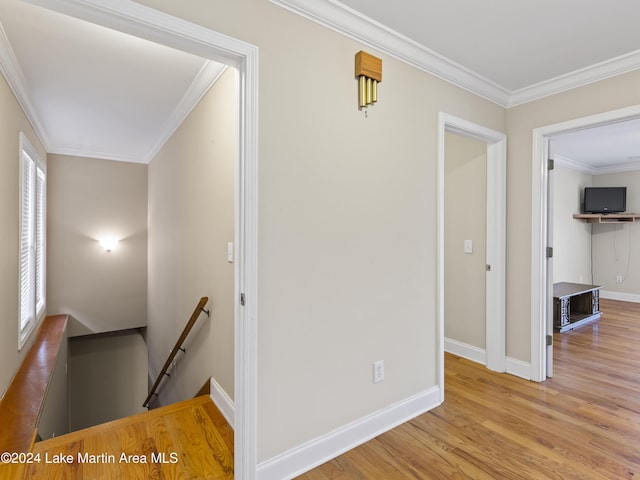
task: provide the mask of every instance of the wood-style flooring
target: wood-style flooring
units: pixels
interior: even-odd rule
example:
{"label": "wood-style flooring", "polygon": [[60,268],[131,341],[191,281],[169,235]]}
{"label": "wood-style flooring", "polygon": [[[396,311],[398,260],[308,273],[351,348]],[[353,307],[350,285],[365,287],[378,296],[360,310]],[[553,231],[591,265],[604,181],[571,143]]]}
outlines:
{"label": "wood-style flooring", "polygon": [[640,479],[640,304],[601,299],[602,319],[566,333],[554,335],[554,377],[542,383],[530,382],[510,375],[493,373],[482,366],[447,353],[445,372],[445,401],[442,405],[299,477],[303,480],[374,479],[455,479],[592,480]]}
{"label": "wood-style flooring", "polygon": [[142,480],[153,479],[157,480],[234,479],[233,432],[208,395],[189,400],[36,443],[23,465],[3,465],[0,469],[0,479],[14,480],[18,479],[57,480],[70,479],[85,480],[102,479]]}

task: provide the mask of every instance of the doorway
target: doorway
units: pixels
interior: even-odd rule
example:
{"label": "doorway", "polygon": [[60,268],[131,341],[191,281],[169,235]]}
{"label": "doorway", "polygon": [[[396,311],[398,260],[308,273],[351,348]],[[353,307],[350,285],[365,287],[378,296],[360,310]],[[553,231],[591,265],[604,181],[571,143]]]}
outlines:
{"label": "doorway", "polygon": [[550,140],[559,135],[598,126],[606,125],[640,117],[640,106],[634,106],[537,128],[533,130],[533,166],[532,187],[532,239],[531,316],[531,378],[535,381],[543,381],[553,374],[553,345],[548,345],[547,336],[553,335],[552,312],[553,299],[552,294],[553,281],[551,260],[547,254],[553,224],[553,198],[549,195],[551,178],[548,167],[548,161],[553,153],[549,151]]}
{"label": "doorway", "polygon": [[437,302],[439,350],[438,361],[439,383],[442,401],[444,397],[444,362],[445,340],[444,328],[445,310],[445,146],[447,133],[451,133],[479,141],[486,145],[486,270],[485,282],[486,286],[485,305],[486,330],[485,335],[486,367],[492,370],[502,372],[506,370],[505,319],[506,188],[506,135],[442,112],[439,115],[438,153],[438,277]]}
{"label": "doorway", "polygon": [[235,163],[235,209],[234,232],[235,244],[234,284],[234,378],[235,474],[237,479],[250,480],[255,478],[257,461],[256,443],[257,367],[257,134],[258,49],[254,46],[162,12],[133,2],[114,2],[107,6],[72,0],[60,0],[53,6],[47,0],[33,0],[32,3],[96,24],[231,66],[237,68],[238,116],[237,157]]}

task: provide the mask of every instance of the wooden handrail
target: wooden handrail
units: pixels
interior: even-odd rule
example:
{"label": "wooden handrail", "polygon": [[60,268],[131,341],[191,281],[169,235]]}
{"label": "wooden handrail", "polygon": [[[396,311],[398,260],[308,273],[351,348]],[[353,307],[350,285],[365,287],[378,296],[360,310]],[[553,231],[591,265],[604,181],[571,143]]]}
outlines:
{"label": "wooden handrail", "polygon": [[199,302],[186,325],[182,333],[178,339],[174,347],[171,351],[164,365],[155,382],[143,404],[143,407],[147,407],[151,399],[156,392],[163,378],[167,373],[172,362],[177,354],[181,349],[183,344],[197,320],[201,312],[205,312],[209,317],[209,311],[205,310],[204,307],[208,301],[208,297],[202,297]]}

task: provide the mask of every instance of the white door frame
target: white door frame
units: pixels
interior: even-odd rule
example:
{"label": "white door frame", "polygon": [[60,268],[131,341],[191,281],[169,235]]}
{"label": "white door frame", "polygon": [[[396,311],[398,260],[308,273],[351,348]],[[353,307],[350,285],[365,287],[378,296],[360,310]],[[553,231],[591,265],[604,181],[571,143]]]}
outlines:
{"label": "white door frame", "polygon": [[487,368],[503,373],[506,369],[505,298],[506,244],[506,135],[440,111],[438,119],[438,180],[437,184],[438,218],[438,258],[437,271],[438,363],[439,384],[442,397],[441,402],[444,398],[444,229],[445,216],[444,212],[445,166],[445,132],[450,132],[475,139],[487,144],[487,241],[486,262],[492,267],[486,278],[486,340]]}
{"label": "white door frame", "polygon": [[543,293],[549,291],[551,279],[547,268],[546,248],[547,244],[549,219],[548,210],[548,191],[547,150],[548,139],[556,135],[605,124],[614,123],[640,117],[640,105],[637,105],[541,127],[533,130],[532,189],[532,197],[531,282],[531,379],[535,381],[543,381],[547,378],[546,338],[551,299],[549,295]]}
{"label": "white door frame", "polygon": [[[235,383],[234,402],[234,423],[235,479],[240,480],[255,480],[257,470],[257,213],[258,113],[258,51],[257,47],[143,5],[125,0],[26,0],[32,3],[81,19],[235,67],[238,71],[238,157],[236,161],[235,233],[237,248],[237,260],[235,264],[235,329],[234,379]],[[244,306],[240,301],[240,293],[244,294]]]}

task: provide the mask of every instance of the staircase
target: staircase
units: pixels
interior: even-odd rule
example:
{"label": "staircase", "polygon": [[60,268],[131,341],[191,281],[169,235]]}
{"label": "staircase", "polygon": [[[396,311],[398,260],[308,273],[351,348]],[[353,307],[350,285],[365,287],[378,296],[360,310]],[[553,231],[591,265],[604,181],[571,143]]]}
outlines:
{"label": "staircase", "polygon": [[65,357],[67,315],[58,315],[44,319],[33,345],[0,402],[0,480],[39,479],[227,479],[234,479],[234,449],[233,431],[207,393],[191,399],[37,442],[42,423],[51,423],[57,416],[65,416],[66,408],[59,401],[51,402],[50,394],[56,382],[51,382],[58,371],[64,372],[66,363],[59,360]]}
{"label": "staircase", "polygon": [[61,479],[66,478],[99,479],[230,479],[234,479],[233,431],[207,395],[188,400],[36,443],[28,459],[33,463],[14,466],[8,477],[0,475],[1,479]]}

